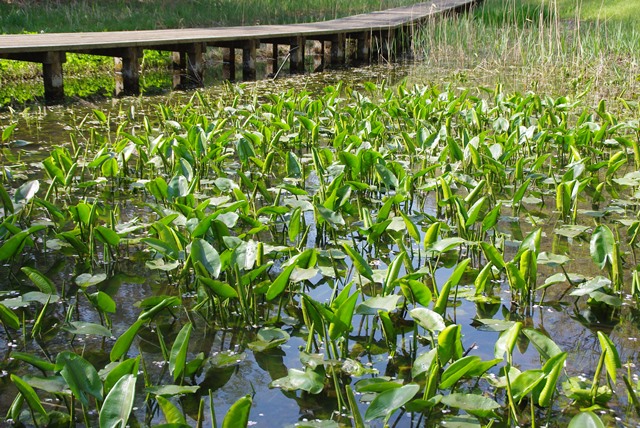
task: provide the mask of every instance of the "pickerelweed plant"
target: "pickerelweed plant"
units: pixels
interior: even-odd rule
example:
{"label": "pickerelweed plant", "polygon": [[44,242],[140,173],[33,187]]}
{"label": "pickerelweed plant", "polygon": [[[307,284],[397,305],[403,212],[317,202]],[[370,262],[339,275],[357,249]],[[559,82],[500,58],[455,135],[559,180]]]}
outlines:
{"label": "pickerelweed plant", "polygon": [[[340,85],[325,88],[319,96],[293,90],[258,98],[241,86],[228,88],[226,98],[211,98],[196,92],[187,105],[160,105],[147,113],[123,104],[111,111],[95,110],[69,124],[69,140],[43,154],[16,140],[22,120],[2,124],[2,161],[0,259],[6,263],[0,308],[5,354],[0,366],[12,381],[1,391],[16,398],[5,410],[7,420],[40,426],[68,426],[75,423],[105,426],[216,423],[215,407],[227,415],[221,426],[246,426],[269,389],[256,387],[246,367],[267,372],[269,384],[326,426],[375,424],[430,425],[434,423],[513,426],[603,423],[592,410],[638,422],[637,374],[631,364],[620,381],[622,364],[637,357],[638,349],[618,331],[633,328],[638,298],[637,249],[640,148],[638,101],[624,101],[615,115],[604,102],[592,107],[564,97],[502,92],[501,87],[482,91],[366,84],[360,90]],[[225,400],[220,394],[234,375],[246,386],[243,392]],[[283,424],[299,419],[294,415],[270,414]],[[568,340],[565,331],[580,332],[579,344]]]}

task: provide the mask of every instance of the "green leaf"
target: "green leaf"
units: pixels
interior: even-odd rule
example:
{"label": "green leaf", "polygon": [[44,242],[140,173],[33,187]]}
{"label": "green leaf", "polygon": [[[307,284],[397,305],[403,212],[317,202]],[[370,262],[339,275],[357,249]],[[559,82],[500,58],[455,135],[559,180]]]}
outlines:
{"label": "green leaf", "polygon": [[219,254],[213,246],[203,239],[194,239],[191,245],[191,251],[190,256],[193,262],[198,262],[202,264],[213,278],[217,278],[219,276],[221,268],[221,262]]}
{"label": "green leaf", "polygon": [[329,336],[331,340],[335,340],[352,329],[351,323],[353,318],[354,310],[360,292],[358,290],[341,304],[335,312],[333,319],[329,327]]}
{"label": "green leaf", "polygon": [[99,414],[99,423],[101,428],[125,428],[133,407],[135,397],[136,375],[128,374],[120,378],[109,392],[105,399]]}
{"label": "green leaf", "polygon": [[94,229],[95,236],[101,242],[111,247],[117,247],[120,242],[120,236],[112,229],[102,226],[96,226]]}
{"label": "green leaf", "polygon": [[198,385],[192,386],[170,385],[163,385],[150,387],[145,388],[145,392],[159,396],[165,396],[163,397],[179,395],[192,394],[196,392],[200,388]]}
{"label": "green leaf", "polygon": [[534,329],[526,328],[522,331],[529,339],[533,344],[543,358],[547,360],[557,355],[562,353],[562,351],[554,341],[542,333]]}
{"label": "green leaf", "polygon": [[399,388],[395,388],[381,393],[374,398],[367,410],[364,417],[365,421],[369,421],[383,417],[388,420],[395,411],[410,401],[417,394],[420,389],[419,385],[411,383],[403,386]]}
{"label": "green leaf", "polygon": [[422,282],[416,280],[408,279],[400,279],[400,285],[402,290],[405,295],[406,299],[412,301],[425,307],[430,305],[433,297],[431,291],[427,285]]}
{"label": "green leaf", "polygon": [[75,282],[80,288],[85,289],[92,285],[96,285],[106,280],[107,276],[106,274],[100,274],[92,275],[88,273],[85,273],[80,275],[75,278]]}
{"label": "green leaf", "polygon": [[287,376],[272,381],[269,386],[272,387],[280,388],[286,391],[294,391],[301,390],[313,394],[319,394],[324,388],[324,377],[310,368],[306,368],[305,371],[289,368]]}
{"label": "green leaf", "polygon": [[21,324],[20,320],[16,314],[11,309],[7,307],[0,301],[0,320],[4,326],[9,328],[16,329],[20,329]]}
{"label": "green leaf", "polygon": [[556,390],[557,381],[564,367],[564,363],[567,357],[567,353],[563,352],[549,359],[543,367],[543,371],[545,372],[546,376],[545,384],[541,389],[537,396],[537,401],[540,406],[545,407],[549,407],[552,403],[552,399]]}
{"label": "green leaf", "polygon": [[[110,364],[98,373],[104,378],[103,387],[104,393],[108,394],[115,384],[125,375],[129,374],[137,376],[140,359],[139,355],[135,358],[131,358],[118,363],[114,362]],[[109,372],[105,376],[103,372],[109,367]]]}
{"label": "green leaf", "polygon": [[605,354],[605,365],[608,374],[614,385],[616,382],[616,369],[621,368],[621,361],[619,355],[615,346],[609,337],[600,331],[598,331],[597,334],[602,350]]}
{"label": "green leaf", "polygon": [[215,294],[224,299],[237,298],[238,296],[237,291],[227,283],[209,278],[198,276],[197,278],[199,282],[203,284]]}
{"label": "green leaf", "polygon": [[85,406],[89,406],[89,400],[87,394],[96,398],[97,400],[102,401],[103,397],[102,390],[102,383],[96,370],[93,365],[79,355],[67,351],[63,351],[56,357],[56,372],[58,370],[67,383],[74,396],[82,402]]}
{"label": "green leaf", "polygon": [[297,156],[292,152],[288,152],[287,156],[286,169],[287,177],[296,178],[302,178],[302,166]]}
{"label": "green leaf", "polygon": [[118,360],[127,353],[138,331],[145,322],[145,319],[138,319],[135,323],[130,326],[122,335],[120,335],[114,344],[112,349],[110,353],[110,360],[114,361]]}
{"label": "green leaf", "polygon": [[26,401],[30,409],[34,412],[39,414],[47,421],[49,420],[48,415],[46,411],[42,405],[40,400],[33,388],[18,376],[11,374],[10,376],[11,380],[14,384],[22,396]]}
{"label": "green leaf", "polygon": [[398,179],[391,170],[390,170],[384,165],[380,163],[376,163],[375,166],[376,171],[379,176],[381,182],[385,187],[390,188],[398,188],[399,184]]}
{"label": "green leaf", "polygon": [[0,201],[2,204],[4,209],[5,217],[6,217],[8,213],[9,213],[13,214],[15,210],[14,211],[14,206],[12,201],[8,193],[5,188],[1,183],[0,185]]}
{"label": "green leaf", "polygon": [[605,428],[604,424],[598,416],[594,413],[590,411],[583,411],[572,418],[569,423],[568,428]]}
{"label": "green leaf", "polygon": [[441,331],[446,328],[443,317],[439,314],[429,309],[425,308],[413,308],[409,313],[412,318],[422,327],[431,332]]}
{"label": "green leaf", "polygon": [[437,300],[433,310],[437,313],[444,315],[448,304],[448,299],[450,292],[451,288],[454,288],[458,286],[458,284],[471,260],[472,259],[468,258],[458,263],[454,271],[446,282],[441,289]]}
{"label": "green leaf", "polygon": [[181,410],[180,410],[172,403],[167,399],[159,395],[155,397],[160,408],[161,409],[167,423],[170,424],[187,424],[186,420]]}
{"label": "green leaf", "polygon": [[512,353],[523,324],[520,322],[516,322],[508,329],[502,332],[499,337],[494,346],[494,354],[495,358],[504,358],[505,353],[510,357]]}
{"label": "green leaf", "polygon": [[27,204],[36,194],[39,189],[40,184],[38,180],[33,180],[25,183],[19,187],[14,195],[14,205]]}
{"label": "green leaf", "polygon": [[500,269],[506,269],[506,264],[502,255],[494,246],[486,242],[481,242],[481,246],[486,258],[495,266]]}
{"label": "green leaf", "polygon": [[222,428],[246,428],[249,421],[249,416],[252,404],[252,397],[248,395],[241,398],[232,405],[225,416],[222,424]]}
{"label": "green leaf", "polygon": [[54,371],[56,365],[47,360],[45,360],[29,353],[25,353],[16,351],[11,352],[11,357],[17,360],[25,362],[43,371]]}
{"label": "green leaf", "polygon": [[613,233],[606,225],[599,225],[593,232],[590,242],[590,251],[593,261],[602,269],[604,269],[608,261],[613,266],[613,255],[615,240]]}
{"label": "green leaf", "polygon": [[442,239],[437,241],[427,249],[427,252],[432,253],[440,254],[454,249],[467,242],[465,239],[458,237],[453,237],[449,238]]}
{"label": "green leaf", "polygon": [[174,381],[176,381],[182,377],[186,364],[186,360],[189,341],[192,329],[192,323],[187,323],[182,328],[176,337],[170,352],[169,367],[170,372],[173,376]]}
{"label": "green leaf", "polygon": [[320,218],[328,223],[332,228],[336,229],[340,226],[345,226],[345,221],[341,214],[316,203],[315,208],[320,216]]}
{"label": "green leaf", "polygon": [[17,255],[21,253],[24,246],[31,232],[27,230],[28,231],[21,231],[17,233],[3,243],[2,247],[0,247],[0,261],[12,258]]}
{"label": "green leaf", "polygon": [[266,296],[267,300],[271,300],[279,296],[285,289],[289,281],[291,274],[296,267],[296,263],[292,263],[292,264],[285,268],[272,283],[267,291]]}
{"label": "green leaf", "polygon": [[451,387],[461,378],[477,364],[482,360],[479,356],[467,356],[457,360],[448,366],[442,374],[438,388],[441,389],[447,389]]}
{"label": "green leaf", "polygon": [[373,272],[370,266],[358,252],[350,246],[346,244],[343,244],[343,248],[345,252],[351,259],[353,264],[360,275],[368,279],[372,282],[374,282],[373,277]]}
{"label": "green leaf", "polygon": [[285,343],[290,339],[290,335],[285,331],[279,328],[271,327],[265,327],[260,329],[257,335],[257,340],[247,344],[248,347],[255,352],[260,352],[277,347]]}
{"label": "green leaf", "polygon": [[518,375],[516,378],[511,381],[511,391],[513,395],[513,399],[518,403],[538,385],[545,377],[545,373],[541,370],[526,370]]}
{"label": "green leaf", "polygon": [[442,365],[452,359],[459,359],[462,355],[461,330],[461,325],[451,324],[438,334],[438,346],[437,348],[438,356]]}
{"label": "green leaf", "polygon": [[79,321],[71,321],[69,324],[64,326],[63,329],[75,335],[81,334],[84,335],[93,335],[107,337],[111,337],[112,335],[111,331],[105,327],[99,324],[89,322]]}
{"label": "green leaf", "polygon": [[49,294],[56,294],[56,289],[54,284],[43,274],[36,269],[28,267],[22,267],[21,269],[37,287],[42,293]]}
{"label": "green leaf", "polygon": [[401,297],[400,295],[391,295],[383,297],[379,296],[370,298],[366,300],[357,306],[356,310],[356,314],[367,315],[376,315],[380,309],[385,312],[391,312],[395,310],[399,301]]}
{"label": "green leaf", "polygon": [[489,417],[494,414],[494,410],[499,408],[500,404],[493,400],[482,395],[476,394],[453,393],[442,398],[441,403],[451,407],[462,409],[468,413],[481,417]]}

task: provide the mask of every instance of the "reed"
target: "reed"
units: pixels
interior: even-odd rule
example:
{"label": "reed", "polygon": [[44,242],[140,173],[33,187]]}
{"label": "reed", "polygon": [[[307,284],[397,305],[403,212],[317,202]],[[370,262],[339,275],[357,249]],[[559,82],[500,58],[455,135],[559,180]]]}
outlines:
{"label": "reed", "polygon": [[584,20],[585,16],[592,16],[593,8],[590,2],[584,10],[581,3],[570,13],[563,2],[509,1],[487,0],[472,13],[432,21],[418,30],[414,43],[414,53],[431,68],[454,71],[481,84],[492,85],[499,82],[514,88],[533,85],[579,94],[590,86],[596,88],[592,95],[601,96],[614,87],[621,91],[628,91],[638,87],[637,78],[640,73],[640,33],[632,18],[614,19],[615,15],[601,15],[597,20]]}

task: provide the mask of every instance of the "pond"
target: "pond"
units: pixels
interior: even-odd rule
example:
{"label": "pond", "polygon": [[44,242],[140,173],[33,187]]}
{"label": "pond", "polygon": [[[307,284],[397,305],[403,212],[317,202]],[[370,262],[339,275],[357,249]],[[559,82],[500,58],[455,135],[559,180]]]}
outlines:
{"label": "pond", "polygon": [[637,391],[639,273],[635,256],[639,230],[640,140],[637,100],[615,105],[540,93],[465,85],[463,70],[449,87],[423,83],[439,81],[438,73],[423,77],[420,66],[373,67],[236,86],[222,85],[202,91],[6,112],[1,115],[3,179],[0,258],[4,277],[0,291],[1,349],[0,416],[29,425],[109,425],[128,420],[130,426],[217,424],[271,426],[397,426],[564,425],[587,408],[611,425],[634,426],[640,421],[633,399]]}

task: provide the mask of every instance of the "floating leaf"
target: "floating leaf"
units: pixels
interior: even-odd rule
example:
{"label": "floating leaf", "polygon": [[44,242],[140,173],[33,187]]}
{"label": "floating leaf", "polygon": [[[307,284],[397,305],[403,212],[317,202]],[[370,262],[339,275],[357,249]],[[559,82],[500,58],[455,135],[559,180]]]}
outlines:
{"label": "floating leaf", "polygon": [[399,301],[401,297],[400,295],[391,295],[382,297],[380,296],[370,298],[366,300],[356,307],[356,314],[369,315],[376,315],[380,309],[381,310],[386,312],[390,312],[395,310]]}
{"label": "floating leaf", "polygon": [[453,393],[442,398],[441,403],[451,407],[458,408],[479,417],[489,417],[494,414],[494,410],[500,408],[500,404],[493,400],[482,395],[476,394]]}
{"label": "floating leaf", "polygon": [[371,421],[371,420],[384,417],[386,422],[390,418],[393,413],[412,399],[417,394],[420,389],[419,385],[415,384],[408,384],[399,388],[395,388],[381,393],[374,398],[367,410],[364,417],[365,421]]}
{"label": "floating leaf", "polygon": [[304,371],[290,368],[287,376],[275,380],[270,383],[270,387],[280,388],[286,391],[294,391],[301,390],[313,394],[319,394],[324,389],[324,377],[310,368],[308,368]]}
{"label": "floating leaf", "polygon": [[569,423],[568,428],[605,428],[604,424],[598,416],[594,413],[590,411],[583,411],[572,418]]}
{"label": "floating leaf", "polygon": [[72,321],[68,324],[62,328],[72,334],[76,335],[80,334],[85,335],[94,335],[98,336],[111,337],[112,335],[111,331],[102,325],[89,322],[79,321]]}
{"label": "floating leaf", "polygon": [[145,392],[159,396],[169,397],[171,396],[191,394],[195,393],[200,387],[197,385],[193,386],[171,385],[162,385],[160,386],[154,386],[145,388]]}

